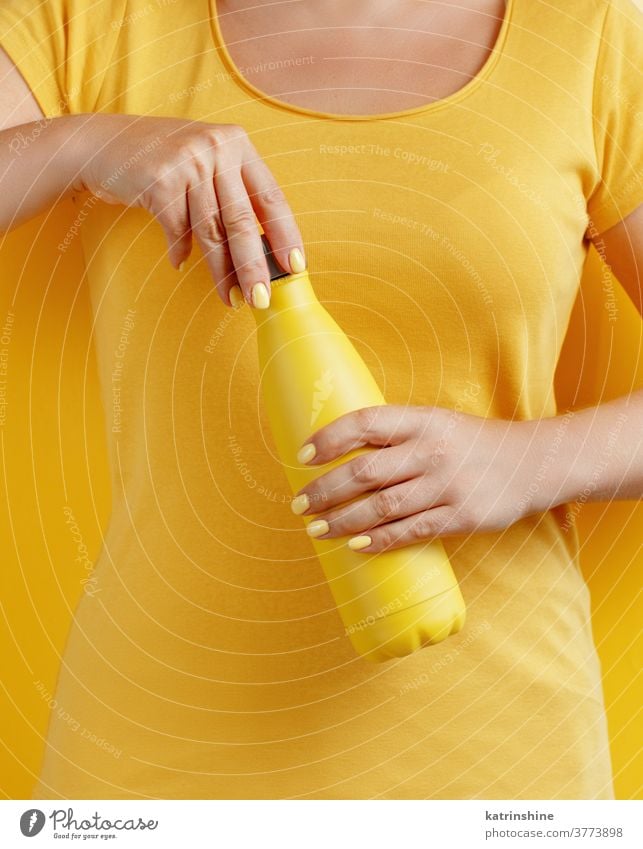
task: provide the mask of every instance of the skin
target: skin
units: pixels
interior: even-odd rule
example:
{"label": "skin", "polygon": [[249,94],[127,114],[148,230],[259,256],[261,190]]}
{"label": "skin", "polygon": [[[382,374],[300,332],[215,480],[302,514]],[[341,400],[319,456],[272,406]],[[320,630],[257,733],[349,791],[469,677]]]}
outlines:
{"label": "skin", "polygon": [[[229,52],[237,67],[253,69],[247,78],[262,91],[292,104],[324,111],[348,114],[374,114],[421,106],[454,93],[480,70],[496,40],[505,12],[505,0],[460,0],[456,3],[399,0],[395,3],[372,0],[287,0],[281,3],[252,0],[217,0],[219,26]],[[283,62],[296,57],[307,59],[294,69]]]}
{"label": "skin", "polygon": [[[361,549],[364,554],[444,535],[503,529],[521,518],[576,499],[593,482],[588,500],[637,499],[643,497],[643,391],[571,415],[527,422],[484,419],[439,408],[387,406],[356,411],[318,431],[306,442],[316,450],[311,466],[335,460],[361,446],[375,449],[322,475],[299,492],[314,505],[304,512],[312,517],[315,504],[325,504],[316,518],[328,521],[328,531],[319,538],[369,535],[373,543]],[[171,262],[178,266],[189,254],[194,236],[203,251],[222,299],[230,304],[230,289],[238,282],[249,303],[257,280],[270,286],[253,216],[260,220],[282,267],[289,268],[292,247],[304,248],[285,198],[242,128],[170,119],[115,115],[74,115],[52,120],[19,158],[7,151],[16,124],[28,135],[43,117],[35,99],[7,56],[0,49],[0,142],[0,169],[6,189],[0,202],[0,226],[7,230],[66,195],[82,189],[98,193],[108,202],[142,206],[156,216],[167,235]],[[235,63],[241,68],[290,56],[312,56],[314,61],[284,72],[253,75],[252,82],[263,91],[300,106],[351,114],[367,114],[414,107],[453,94],[479,71],[496,39],[504,11],[502,0],[463,0],[459,3],[433,2],[391,2],[320,0],[223,0],[218,3],[220,28]],[[640,208],[614,227],[591,237],[638,308],[642,309],[643,213]],[[131,150],[160,135],[164,143],[106,193],[103,184]],[[554,462],[548,462],[549,450],[564,423],[564,434]],[[548,471],[534,495],[524,496],[546,463]],[[603,455],[609,462],[596,466]]]}

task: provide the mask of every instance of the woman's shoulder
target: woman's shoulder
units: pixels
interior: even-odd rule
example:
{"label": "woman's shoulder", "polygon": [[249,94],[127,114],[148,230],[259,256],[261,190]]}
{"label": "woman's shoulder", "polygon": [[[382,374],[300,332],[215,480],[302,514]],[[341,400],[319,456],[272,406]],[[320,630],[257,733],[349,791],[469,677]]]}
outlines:
{"label": "woman's shoulder", "polygon": [[562,14],[569,15],[589,23],[597,18],[603,20],[610,11],[623,14],[635,21],[640,21],[642,17],[641,7],[637,0],[556,0],[552,3],[540,0],[536,5],[554,8]]}
{"label": "woman's shoulder", "polygon": [[91,111],[118,40],[118,30],[132,5],[140,5],[141,0],[75,0],[4,0],[0,5],[0,43],[14,63],[39,101],[43,112],[49,118],[68,112]]}
{"label": "woman's shoulder", "polygon": [[507,0],[514,27],[521,31],[580,57],[595,54],[600,43],[622,37],[643,42],[643,17],[642,4],[637,0]]}
{"label": "woman's shoulder", "polygon": [[641,8],[636,0],[534,0],[507,0],[507,2],[519,6],[525,11],[538,15],[554,14],[573,18],[590,25],[597,20],[603,20],[609,11],[618,12],[630,17],[635,21],[641,19],[642,15]]}

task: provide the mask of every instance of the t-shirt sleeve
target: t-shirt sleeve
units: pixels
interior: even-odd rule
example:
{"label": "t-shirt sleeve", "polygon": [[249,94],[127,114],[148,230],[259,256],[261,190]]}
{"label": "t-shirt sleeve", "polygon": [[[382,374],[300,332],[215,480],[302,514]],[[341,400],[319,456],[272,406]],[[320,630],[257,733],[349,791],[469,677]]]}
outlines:
{"label": "t-shirt sleeve", "polygon": [[643,200],[643,14],[631,0],[609,0],[600,37],[594,83],[593,114],[594,137],[599,178],[588,202],[588,213],[592,223],[598,232],[604,232],[633,211]]}
{"label": "t-shirt sleeve", "polygon": [[127,0],[1,0],[0,5],[0,44],[23,76],[46,117],[93,111],[125,17]]}

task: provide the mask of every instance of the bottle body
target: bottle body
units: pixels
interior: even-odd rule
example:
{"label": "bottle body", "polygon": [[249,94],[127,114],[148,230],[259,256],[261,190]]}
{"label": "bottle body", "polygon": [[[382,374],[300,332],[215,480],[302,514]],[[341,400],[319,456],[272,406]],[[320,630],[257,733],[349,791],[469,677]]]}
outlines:
{"label": "bottle body", "polygon": [[[326,471],[369,449],[361,449],[322,466],[301,466],[295,457],[302,444],[315,431],[349,411],[385,403],[378,385],[351,342],[316,298],[306,271],[274,281],[270,309],[255,311],[262,391],[276,447],[293,492]],[[436,643],[463,628],[466,607],[441,541],[421,543],[377,554],[354,553],[347,547],[345,538],[326,540],[312,540],[348,636],[357,652],[370,661],[382,661],[408,654],[423,646]]]}

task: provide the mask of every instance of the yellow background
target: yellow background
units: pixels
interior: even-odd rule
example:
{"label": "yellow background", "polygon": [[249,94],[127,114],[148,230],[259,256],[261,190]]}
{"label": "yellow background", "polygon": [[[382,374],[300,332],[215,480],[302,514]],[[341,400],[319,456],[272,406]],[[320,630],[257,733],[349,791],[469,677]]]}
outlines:
{"label": "yellow background", "polygon": [[[0,332],[0,353],[6,364],[6,420],[0,432],[6,505],[0,509],[3,567],[0,571],[0,788],[5,798],[29,798],[41,758],[51,696],[67,630],[87,572],[66,522],[65,508],[71,508],[91,560],[95,560],[110,507],[109,476],[91,335],[91,318],[78,239],[67,254],[60,255],[54,247],[63,238],[74,215],[69,201],[5,237],[0,246],[0,327],[7,326],[7,315],[14,313],[9,339]],[[602,662],[617,798],[641,798],[643,760],[640,749],[639,674],[642,656],[640,590],[642,503],[584,505],[577,520],[582,542],[582,566],[592,591],[594,632]],[[559,368],[558,385],[561,403],[582,406],[617,396],[642,383],[641,320],[617,284],[618,319],[609,321],[599,259],[594,252],[590,257]]]}

